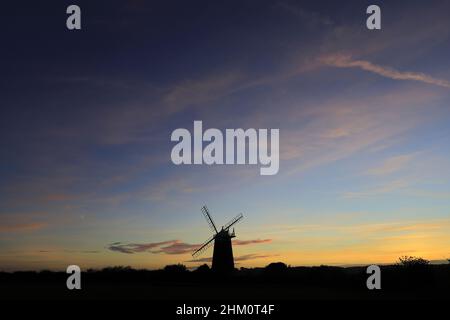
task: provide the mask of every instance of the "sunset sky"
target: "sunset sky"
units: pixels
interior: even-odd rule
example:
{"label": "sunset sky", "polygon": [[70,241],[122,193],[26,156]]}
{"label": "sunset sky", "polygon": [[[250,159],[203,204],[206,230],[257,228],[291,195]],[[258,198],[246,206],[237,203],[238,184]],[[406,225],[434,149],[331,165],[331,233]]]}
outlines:
{"label": "sunset sky", "polygon": [[[0,27],[2,33],[0,95],[0,270],[64,269],[72,263],[84,269],[120,265],[142,268],[158,268],[178,262],[193,267],[210,260],[212,248],[194,262],[190,253],[212,234],[199,208],[206,203],[219,227],[242,211],[244,218],[237,226],[233,247],[237,267],[264,266],[275,260],[294,265],[338,265],[395,262],[399,256],[408,255],[439,261],[450,257],[450,1],[378,1],[382,11],[382,30],[369,31],[366,27],[366,9],[373,1],[94,1],[38,1],[2,5]],[[193,120],[202,120],[204,128],[278,128],[280,132],[280,168],[277,175],[261,177],[258,165],[176,166],[171,161],[171,132],[178,128],[193,129]],[[77,3],[82,9],[82,31],[66,30],[66,6]]]}

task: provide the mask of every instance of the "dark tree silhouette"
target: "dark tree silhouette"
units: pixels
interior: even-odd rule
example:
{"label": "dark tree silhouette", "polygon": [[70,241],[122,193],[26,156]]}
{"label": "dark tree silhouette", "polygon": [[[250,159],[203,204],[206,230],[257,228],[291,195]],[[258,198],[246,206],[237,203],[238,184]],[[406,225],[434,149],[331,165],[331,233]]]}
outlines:
{"label": "dark tree silhouette", "polygon": [[265,267],[265,269],[267,272],[276,273],[281,273],[287,270],[287,268],[288,268],[286,264],[282,262],[273,262],[275,263],[271,263]]}
{"label": "dark tree silhouette", "polygon": [[429,265],[430,261],[419,257],[407,256],[403,256],[399,258],[399,264],[406,267],[412,267],[425,266]]}
{"label": "dark tree silhouette", "polygon": [[168,265],[164,267],[164,271],[166,272],[177,273],[186,272],[187,270],[186,266],[182,264],[176,264],[172,265]]}
{"label": "dark tree silhouette", "polygon": [[206,264],[202,264],[204,265],[200,265],[195,271],[196,272],[203,273],[210,272],[210,267]]}

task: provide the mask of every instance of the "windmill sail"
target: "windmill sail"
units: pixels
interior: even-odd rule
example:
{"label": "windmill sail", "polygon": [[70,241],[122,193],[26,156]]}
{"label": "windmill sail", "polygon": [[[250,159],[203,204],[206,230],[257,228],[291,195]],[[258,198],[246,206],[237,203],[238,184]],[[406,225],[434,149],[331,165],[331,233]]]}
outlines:
{"label": "windmill sail", "polygon": [[201,210],[204,216],[213,232],[218,233],[217,229],[212,219],[206,206],[203,206]]}
{"label": "windmill sail", "polygon": [[228,230],[230,227],[238,222],[243,218],[243,214],[241,213],[239,214],[223,227],[224,230]]}
{"label": "windmill sail", "polygon": [[193,257],[196,257],[201,254],[206,250],[213,244],[213,240],[215,239],[215,235],[214,235],[203,243],[199,248],[195,250],[192,254]]}

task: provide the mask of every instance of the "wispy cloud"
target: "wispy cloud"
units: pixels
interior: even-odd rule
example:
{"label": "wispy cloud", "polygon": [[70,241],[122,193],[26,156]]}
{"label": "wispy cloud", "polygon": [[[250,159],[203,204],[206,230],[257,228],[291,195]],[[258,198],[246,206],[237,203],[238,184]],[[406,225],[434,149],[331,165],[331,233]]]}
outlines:
{"label": "wispy cloud", "polygon": [[[316,105],[298,110],[287,111],[283,116],[289,115],[289,119],[306,123],[300,127],[284,130],[280,150],[280,157],[284,162],[284,172],[295,174],[322,165],[346,158],[365,150],[389,143],[400,141],[399,137],[404,137],[407,132],[432,120],[436,113],[424,113],[424,108],[434,108],[440,96],[426,88],[412,90],[408,89],[398,90],[381,94],[377,96],[372,96],[368,99],[343,99],[339,97],[330,101],[325,101],[320,105]],[[286,168],[291,163],[293,164],[292,168]]]}
{"label": "wispy cloud", "polygon": [[0,228],[0,233],[25,232],[26,232],[38,230],[43,228],[47,226],[47,224],[42,222],[32,222],[30,223],[20,223],[5,225],[1,225]]}
{"label": "wispy cloud", "polygon": [[344,198],[352,199],[353,198],[359,198],[377,196],[390,193],[396,192],[404,189],[411,186],[412,182],[408,179],[397,179],[382,184],[378,186],[364,190],[353,191],[345,192],[343,195]]}
{"label": "wispy cloud", "polygon": [[[132,254],[136,253],[147,252],[157,254],[161,253],[166,254],[182,254],[189,253],[201,246],[203,244],[193,244],[185,243],[180,240],[170,240],[166,241],[150,243],[132,243],[126,244],[119,242],[112,243],[107,246],[107,249],[117,252],[128,254]],[[233,241],[233,245],[247,245],[271,242],[271,239],[252,239],[250,240],[237,240]]]}
{"label": "wispy cloud", "polygon": [[166,95],[163,96],[162,100],[166,107],[168,114],[178,112],[189,106],[200,104],[222,97],[232,92],[238,87],[238,83],[242,80],[243,76],[242,74],[235,72],[229,72],[227,73],[210,75],[199,79],[190,80],[186,80],[176,85],[168,91]]}
{"label": "wispy cloud", "polygon": [[258,259],[271,257],[275,256],[279,256],[278,255],[272,254],[249,254],[245,255],[239,256],[234,259],[236,261],[242,261]]}
{"label": "wispy cloud", "polygon": [[184,243],[178,240],[177,240],[166,246],[162,247],[158,250],[152,251],[152,253],[176,254],[181,254],[190,253],[194,250],[200,246],[197,244],[192,244]]}
{"label": "wispy cloud", "polygon": [[49,223],[47,221],[49,215],[45,212],[16,213],[8,213],[0,212],[0,233],[10,233],[27,232],[31,232],[39,230],[48,227]]}
{"label": "wispy cloud", "polygon": [[[450,218],[430,219],[408,219],[402,220],[400,219],[388,221],[357,222],[353,221],[343,221],[341,213],[326,221],[321,220],[317,220],[313,223],[295,224],[285,224],[275,225],[271,227],[271,234],[279,235],[293,233],[300,235],[295,241],[296,244],[298,240],[306,243],[312,237],[325,234],[329,236],[343,235],[348,236],[354,239],[361,237],[367,239],[374,236],[378,237],[405,232],[420,232],[424,233],[434,231],[440,231],[446,234],[450,227]],[[393,216],[396,213],[403,213],[402,214],[414,212],[413,209],[398,210],[388,213]],[[373,215],[382,214],[382,212],[372,213],[364,213],[362,212],[358,215]],[[322,241],[329,241],[329,238],[325,237]],[[344,240],[341,236],[340,240]]]}
{"label": "wispy cloud", "polygon": [[161,248],[161,247],[170,246],[174,244],[179,243],[179,240],[171,240],[167,241],[151,243],[144,243],[140,244],[134,243],[124,244],[120,242],[116,242],[111,244],[107,247],[109,250],[118,252],[122,253],[131,254],[141,252],[152,252],[152,249]]}
{"label": "wispy cloud", "polygon": [[321,57],[319,60],[323,63],[330,66],[342,68],[357,68],[380,75],[384,77],[396,80],[409,80],[422,82],[443,87],[450,88],[450,82],[446,80],[433,77],[426,74],[417,72],[401,71],[385,66],[378,65],[366,60],[353,60],[350,55],[336,54]]}
{"label": "wispy cloud", "polygon": [[400,155],[391,157],[387,159],[379,166],[374,167],[369,169],[366,173],[370,175],[385,175],[390,174],[397,171],[401,169],[409,163],[415,156],[415,154],[407,154],[403,155]]}
{"label": "wispy cloud", "polygon": [[294,5],[290,3],[281,2],[281,3],[276,4],[276,7],[283,9],[291,14],[295,17],[299,18],[300,21],[311,27],[315,27],[319,25],[321,26],[323,25],[327,26],[334,25],[334,22],[328,17],[324,15],[317,12],[310,11],[303,8],[297,5]]}
{"label": "wispy cloud", "polygon": [[256,239],[254,240],[234,240],[233,243],[235,245],[243,245],[254,244],[267,243],[272,241],[272,239]]}

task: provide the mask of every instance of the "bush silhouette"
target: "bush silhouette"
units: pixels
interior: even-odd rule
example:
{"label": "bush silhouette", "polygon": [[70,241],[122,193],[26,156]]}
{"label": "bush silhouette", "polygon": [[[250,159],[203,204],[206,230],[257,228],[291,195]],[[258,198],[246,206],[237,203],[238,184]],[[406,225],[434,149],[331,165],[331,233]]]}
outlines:
{"label": "bush silhouette", "polygon": [[187,269],[185,265],[181,264],[175,264],[173,265],[168,265],[164,267],[164,271],[166,272],[175,273],[182,273],[187,272]]}
{"label": "bush silhouette", "polygon": [[410,267],[418,267],[425,266],[429,265],[430,261],[419,257],[407,256],[403,256],[399,258],[399,263],[401,266]]}
{"label": "bush silhouette", "polygon": [[106,267],[101,270],[104,272],[130,272],[134,270],[134,269],[129,266],[114,266],[110,267]]}
{"label": "bush silhouette", "polygon": [[200,273],[205,273],[210,272],[210,267],[206,264],[202,264],[204,265],[201,265],[194,271]]}
{"label": "bush silhouette", "polygon": [[265,267],[265,269],[267,272],[274,273],[281,273],[286,271],[288,267],[287,266],[285,263],[281,262],[273,262],[275,263],[271,263]]}
{"label": "bush silhouette", "polygon": [[397,276],[395,280],[397,283],[398,287],[413,289],[414,288],[424,288],[431,285],[432,281],[432,267],[429,260],[424,259],[420,257],[407,256],[399,257],[399,262],[397,265],[401,272]]}

